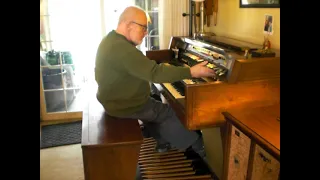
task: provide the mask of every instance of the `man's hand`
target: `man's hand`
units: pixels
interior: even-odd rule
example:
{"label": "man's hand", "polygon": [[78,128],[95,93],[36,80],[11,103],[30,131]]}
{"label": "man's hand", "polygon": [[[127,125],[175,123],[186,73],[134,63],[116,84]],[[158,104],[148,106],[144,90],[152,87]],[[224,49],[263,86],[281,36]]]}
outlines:
{"label": "man's hand", "polygon": [[214,77],[215,75],[215,74],[214,70],[211,69],[206,66],[208,63],[209,62],[205,61],[200,63],[196,65],[195,65],[190,68],[191,76],[195,78],[206,77]]}

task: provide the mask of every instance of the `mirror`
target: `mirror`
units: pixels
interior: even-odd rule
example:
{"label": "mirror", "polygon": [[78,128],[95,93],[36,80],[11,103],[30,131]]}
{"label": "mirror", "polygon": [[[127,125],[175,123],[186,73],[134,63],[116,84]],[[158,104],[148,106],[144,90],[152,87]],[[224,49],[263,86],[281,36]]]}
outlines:
{"label": "mirror", "polygon": [[240,8],[280,8],[280,0],[240,0]]}

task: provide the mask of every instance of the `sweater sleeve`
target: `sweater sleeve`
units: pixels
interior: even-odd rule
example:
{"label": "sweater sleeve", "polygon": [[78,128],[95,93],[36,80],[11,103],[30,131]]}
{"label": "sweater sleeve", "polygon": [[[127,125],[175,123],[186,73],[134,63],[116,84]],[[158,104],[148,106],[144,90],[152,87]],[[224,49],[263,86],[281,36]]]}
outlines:
{"label": "sweater sleeve", "polygon": [[189,67],[179,67],[167,64],[162,63],[158,64],[153,60],[151,60],[145,56],[139,50],[133,51],[124,54],[124,58],[122,58],[122,61],[123,65],[128,73],[139,78],[152,82],[157,83],[169,83],[185,79],[191,78],[191,74],[190,69]]}

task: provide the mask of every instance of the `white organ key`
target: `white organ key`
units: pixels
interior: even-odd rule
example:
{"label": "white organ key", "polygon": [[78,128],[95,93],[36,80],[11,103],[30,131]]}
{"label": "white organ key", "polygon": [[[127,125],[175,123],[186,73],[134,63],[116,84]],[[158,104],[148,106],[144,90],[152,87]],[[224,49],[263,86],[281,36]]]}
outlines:
{"label": "white organ key", "polygon": [[172,83],[163,83],[163,84],[166,88],[175,98],[176,99],[186,98],[184,97],[186,96],[182,96],[171,84]]}

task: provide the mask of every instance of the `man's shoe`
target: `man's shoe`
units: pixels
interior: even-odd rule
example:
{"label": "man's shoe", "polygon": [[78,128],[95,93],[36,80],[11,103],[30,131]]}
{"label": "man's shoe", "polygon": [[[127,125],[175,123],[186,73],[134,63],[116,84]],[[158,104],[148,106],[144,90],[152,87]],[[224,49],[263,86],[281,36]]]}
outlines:
{"label": "man's shoe", "polygon": [[155,148],[156,151],[160,153],[169,151],[171,148],[171,147],[169,143],[164,143],[166,144],[157,144]]}
{"label": "man's shoe", "polygon": [[157,94],[151,94],[150,96],[154,99],[161,102],[162,101],[160,96]]}

